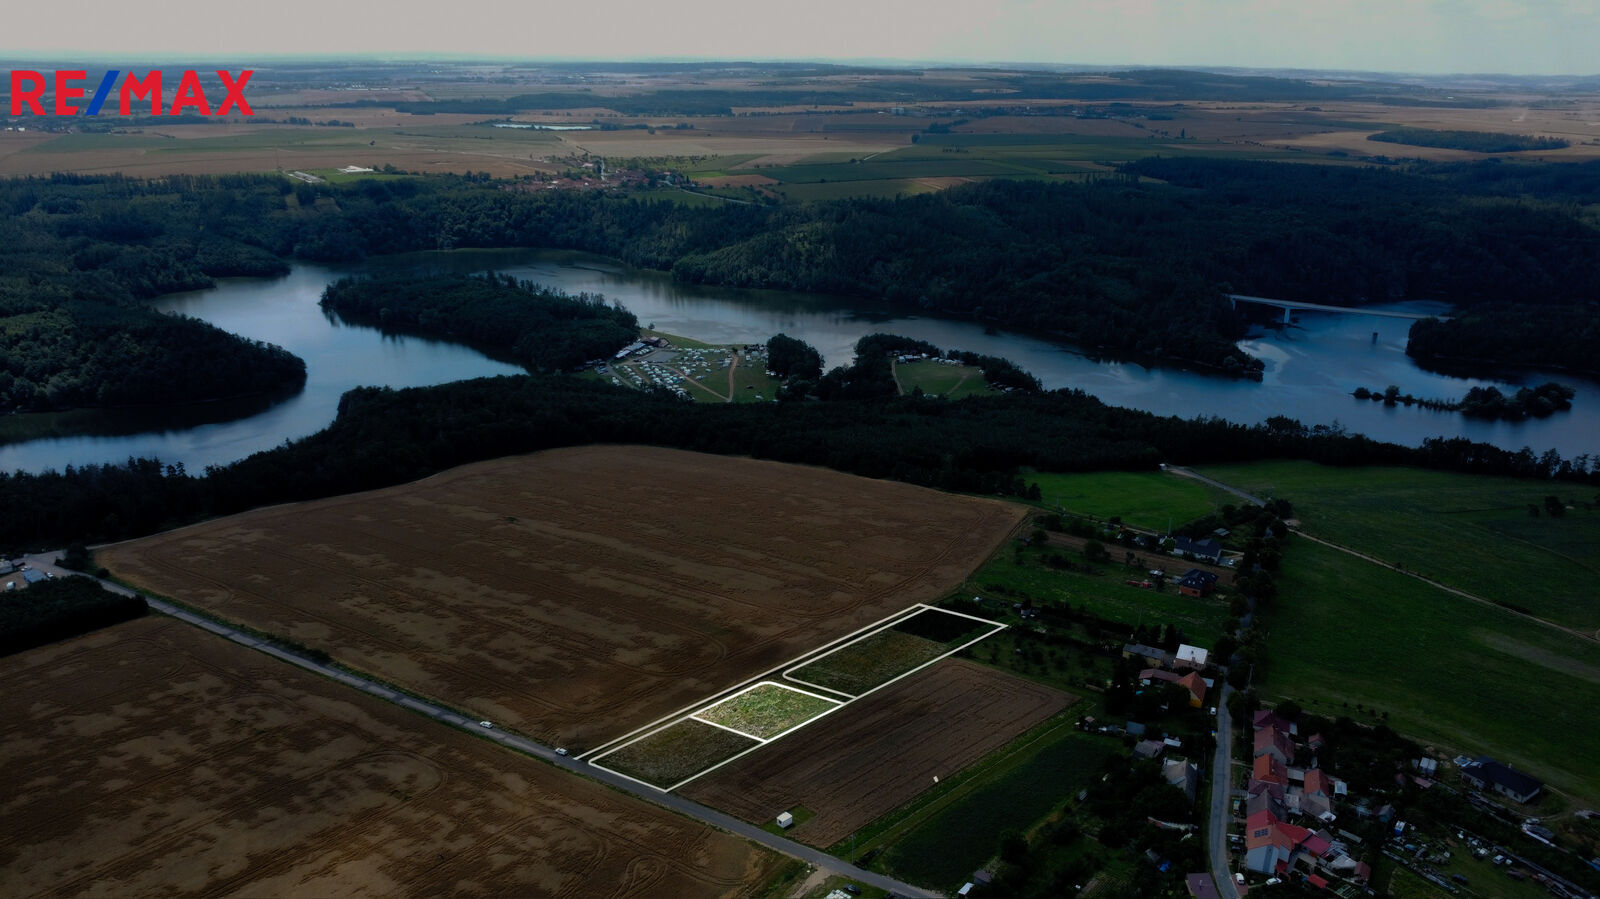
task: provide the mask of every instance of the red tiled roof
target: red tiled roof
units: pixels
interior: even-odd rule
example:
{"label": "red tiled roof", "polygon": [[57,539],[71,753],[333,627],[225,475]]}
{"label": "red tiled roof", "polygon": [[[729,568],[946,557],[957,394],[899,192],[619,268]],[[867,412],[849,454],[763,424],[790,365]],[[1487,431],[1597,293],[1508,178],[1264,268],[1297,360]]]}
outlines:
{"label": "red tiled roof", "polygon": [[1299,846],[1312,836],[1312,831],[1300,826],[1286,823],[1277,824],[1277,829],[1284,839],[1288,840],[1290,846]]}
{"label": "red tiled roof", "polygon": [[1326,854],[1331,848],[1331,842],[1323,836],[1314,834],[1304,841],[1304,847],[1307,851],[1320,858]]}
{"label": "red tiled roof", "polygon": [[1304,784],[1306,793],[1331,793],[1331,780],[1321,769],[1311,769],[1306,772]]}
{"label": "red tiled roof", "polygon": [[1275,726],[1269,726],[1261,730],[1257,730],[1254,736],[1254,753],[1258,755],[1269,751],[1275,747],[1287,760],[1294,759],[1294,746],[1292,740],[1283,732]]}
{"label": "red tiled roof", "polygon": [[1281,786],[1287,784],[1287,772],[1284,764],[1269,753],[1256,758],[1252,770],[1252,776],[1253,780],[1277,784]]}
{"label": "red tiled roof", "polygon": [[1318,875],[1313,874],[1307,877],[1307,883],[1319,888],[1327,888],[1329,883],[1326,879]]}
{"label": "red tiled roof", "polygon": [[1199,672],[1192,672],[1177,681],[1180,686],[1187,688],[1196,701],[1203,704],[1207,691],[1207,686]]}

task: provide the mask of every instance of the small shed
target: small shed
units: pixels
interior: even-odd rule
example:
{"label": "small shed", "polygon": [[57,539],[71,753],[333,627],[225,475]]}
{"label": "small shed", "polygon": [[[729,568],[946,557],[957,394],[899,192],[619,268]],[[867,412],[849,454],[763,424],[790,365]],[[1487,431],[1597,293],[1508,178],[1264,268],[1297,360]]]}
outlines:
{"label": "small shed", "polygon": [[792,826],[793,822],[793,815],[786,811],[779,814],[776,818],[777,825],[781,828],[786,829]]}

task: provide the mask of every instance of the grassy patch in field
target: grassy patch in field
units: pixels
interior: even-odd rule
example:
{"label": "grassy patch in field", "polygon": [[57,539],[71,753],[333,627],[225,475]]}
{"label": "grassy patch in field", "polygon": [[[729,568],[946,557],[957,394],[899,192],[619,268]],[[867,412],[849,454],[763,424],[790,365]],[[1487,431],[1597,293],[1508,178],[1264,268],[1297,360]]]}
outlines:
{"label": "grassy patch in field", "polygon": [[[1290,500],[1305,531],[1474,594],[1522,609],[1567,626],[1593,632],[1600,624],[1600,512],[1593,487],[1392,467],[1333,468],[1309,462],[1269,462],[1205,468],[1206,475],[1259,496],[1272,495]],[[1551,517],[1543,504],[1549,494],[1574,504],[1560,517]],[[1529,514],[1530,503],[1540,509],[1537,517]]]}
{"label": "grassy patch in field", "polygon": [[[1221,635],[1228,614],[1227,602],[1216,594],[1202,599],[1179,595],[1176,585],[1170,581],[1162,591],[1129,586],[1125,581],[1144,577],[1144,570],[1127,571],[1120,562],[1090,564],[1079,554],[1065,548],[1029,547],[999,554],[974,575],[971,582],[980,595],[1013,603],[1031,598],[1036,605],[1067,605],[1084,608],[1099,617],[1133,626],[1142,623],[1172,624],[1181,628],[1190,641],[1209,646]],[[1045,560],[1054,553],[1069,556],[1074,564],[1090,566],[1095,574],[1051,568]],[[1167,566],[1168,573],[1181,573],[1183,563],[1173,558]],[[1108,547],[1115,557],[1123,551],[1120,547]]]}
{"label": "grassy patch in field", "polygon": [[1176,526],[1212,513],[1225,504],[1244,505],[1245,501],[1236,496],[1191,479],[1159,471],[1143,472],[1103,472],[1082,474],[1024,473],[1023,480],[1040,486],[1043,506],[1103,520],[1119,516],[1128,526],[1164,532],[1170,524]]}
{"label": "grassy patch in field", "polygon": [[1111,748],[1107,741],[1065,728],[1056,739],[1048,740],[990,774],[996,775],[968,791],[893,841],[881,857],[880,867],[910,882],[943,887],[958,886],[996,853],[1000,836],[1009,830],[1026,831],[1049,814],[1098,774],[1102,761]]}
{"label": "grassy patch in field", "polygon": [[732,402],[745,402],[770,401],[774,399],[780,383],[779,379],[767,375],[764,367],[765,363],[762,359],[745,357],[741,355],[732,376]]}
{"label": "grassy patch in field", "polygon": [[689,719],[685,719],[620,749],[595,759],[596,764],[661,788],[668,788],[718,762],[758,745],[757,741],[718,727]]}
{"label": "grassy patch in field", "polygon": [[920,387],[924,393],[952,399],[973,395],[987,395],[990,391],[981,370],[973,366],[946,364],[928,360],[895,365],[896,379],[906,394]]}
{"label": "grassy patch in field", "polygon": [[859,696],[993,629],[993,624],[935,610],[926,610],[904,619],[890,627],[861,639],[789,673],[799,680]]}
{"label": "grassy patch in field", "polygon": [[1389,726],[1450,753],[1489,754],[1591,803],[1600,800],[1600,744],[1581,735],[1600,733],[1600,645],[1494,607],[1465,600],[1405,575],[1306,540],[1294,540],[1285,550],[1276,599],[1268,617],[1271,650],[1266,668],[1257,670],[1263,692],[1277,698],[1294,698],[1315,712],[1373,721],[1370,710],[1386,713]]}
{"label": "grassy patch in field", "polygon": [[852,695],[858,695],[937,657],[948,649],[944,644],[890,629],[876,633],[791,673],[798,679]]}
{"label": "grassy patch in field", "polygon": [[764,683],[696,713],[696,718],[764,739],[769,739],[838,706],[838,702],[830,701],[790,688],[771,683]]}
{"label": "grassy patch in field", "polygon": [[761,825],[762,829],[775,835],[784,836],[794,829],[799,827],[815,817],[815,812],[804,806],[795,806],[786,810],[792,815],[793,820],[789,828],[780,827],[776,821],[776,817]]}

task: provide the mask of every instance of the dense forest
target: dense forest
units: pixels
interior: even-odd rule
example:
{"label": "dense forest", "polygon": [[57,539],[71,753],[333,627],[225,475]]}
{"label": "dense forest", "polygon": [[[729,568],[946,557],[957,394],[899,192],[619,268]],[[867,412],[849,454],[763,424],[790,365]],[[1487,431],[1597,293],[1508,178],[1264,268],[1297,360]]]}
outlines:
{"label": "dense forest", "polygon": [[1570,143],[1561,139],[1508,133],[1473,131],[1442,130],[1408,127],[1383,131],[1368,136],[1367,140],[1425,147],[1455,149],[1485,153],[1497,153],[1536,150],[1552,150],[1566,148]]}
{"label": "dense forest", "polygon": [[[237,337],[205,323],[153,312],[141,302],[162,293],[210,286],[216,276],[277,274],[288,270],[285,262],[269,249],[207,231],[207,219],[185,205],[219,212],[236,203],[230,187],[215,182],[207,196],[175,197],[163,188],[123,189],[132,182],[105,179],[79,186],[35,180],[10,181],[0,187],[0,411],[42,411],[81,407],[193,402],[250,394],[297,390],[305,382],[305,363],[283,350]],[[143,194],[152,189],[168,193],[170,198],[154,204]]]}
{"label": "dense forest", "polygon": [[491,272],[486,275],[394,275],[339,280],[325,289],[320,305],[356,322],[374,325],[387,332],[407,332],[454,339],[510,359],[532,371],[565,371],[597,358],[607,358],[637,337],[638,323],[634,314],[595,295],[574,295]]}
{"label": "dense forest", "polygon": [[[158,181],[70,176],[0,182],[0,336],[10,409],[207,398],[295,385],[298,373],[288,360],[219,332],[176,336],[181,323],[146,310],[139,302],[164,291],[205,286],[215,276],[282,272],[287,258],[343,263],[374,254],[452,247],[558,247],[600,252],[692,282],[799,289],[879,299],[932,312],[975,317],[1073,340],[1091,350],[1250,376],[1262,366],[1234,346],[1246,324],[1222,297],[1226,291],[1337,303],[1432,297],[1489,309],[1506,302],[1571,306],[1580,332],[1593,327],[1594,307],[1573,305],[1600,294],[1600,231],[1582,219],[1576,199],[1600,183],[1600,164],[1419,166],[1407,171],[1159,157],[1130,164],[1123,176],[1081,185],[994,181],[916,197],[765,206],[687,207],[641,194],[525,190],[526,184],[455,177],[404,178],[312,185],[269,176],[173,176]],[[110,379],[142,385],[138,390],[99,394]],[[1492,346],[1474,360],[1500,359]]]}
{"label": "dense forest", "polygon": [[[1417,321],[1411,328],[1406,352],[1422,367],[1449,372],[1468,371],[1486,362],[1524,366],[1557,367],[1600,376],[1600,354],[1594,350],[1600,343],[1600,307],[1592,296],[1587,304],[1539,305],[1519,303],[1490,303],[1469,309],[1448,320],[1430,319]],[[1593,265],[1600,257],[1591,252],[1589,258]]]}
{"label": "dense forest", "polygon": [[87,577],[71,576],[32,584],[25,589],[0,593],[0,657],[143,616],[147,610],[145,600],[104,590],[96,581]]}
{"label": "dense forest", "polygon": [[207,517],[269,504],[338,495],[405,482],[463,463],[562,446],[602,443],[637,443],[825,466],[836,470],[953,490],[999,495],[1026,495],[1022,466],[1052,471],[1151,469],[1159,462],[1208,463],[1268,458],[1306,458],[1328,464],[1394,464],[1595,484],[1600,478],[1587,456],[1566,460],[1557,453],[1509,452],[1463,439],[1432,439],[1415,450],[1280,418],[1249,427],[1215,419],[1180,420],[1105,405],[1080,391],[1014,392],[953,401],[908,397],[758,404],[697,404],[565,376],[533,375],[473,380],[406,390],[362,388],[344,395],[336,422],[319,433],[197,476],[149,459],[36,474],[0,474],[0,505],[29,509],[31,515],[0,518],[0,548],[106,541],[152,532]]}

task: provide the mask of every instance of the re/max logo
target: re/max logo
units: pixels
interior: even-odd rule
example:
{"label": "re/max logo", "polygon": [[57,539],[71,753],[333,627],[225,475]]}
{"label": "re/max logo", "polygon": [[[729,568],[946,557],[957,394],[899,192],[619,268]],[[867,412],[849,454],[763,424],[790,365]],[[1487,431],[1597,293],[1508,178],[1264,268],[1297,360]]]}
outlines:
{"label": "re/max logo", "polygon": [[[184,71],[169,109],[163,109],[163,72],[154,69],[141,78],[128,71],[120,87],[120,115],[134,115],[134,100],[148,102],[150,115],[180,115],[190,111],[202,115],[225,115],[234,110],[243,115],[254,115],[241,93],[253,74],[253,70],[242,70],[236,79],[226,70],[216,71],[226,94],[214,112],[195,70]],[[86,108],[70,105],[69,101],[87,97],[86,88],[73,83],[87,83],[87,72],[83,70],[58,70],[53,72],[53,114],[59,116],[83,115],[96,116],[110,97],[122,72],[118,70],[106,71]],[[48,80],[40,71],[12,70],[10,74],[10,116],[21,116],[25,107],[34,115],[45,115],[43,98]]]}

